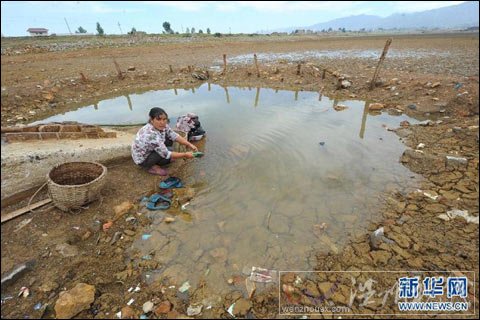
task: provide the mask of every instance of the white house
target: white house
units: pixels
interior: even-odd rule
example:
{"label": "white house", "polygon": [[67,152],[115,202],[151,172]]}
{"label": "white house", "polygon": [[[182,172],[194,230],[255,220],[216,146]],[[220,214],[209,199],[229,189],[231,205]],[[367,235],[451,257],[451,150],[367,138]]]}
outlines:
{"label": "white house", "polygon": [[47,36],[48,34],[48,29],[42,28],[30,28],[26,31],[30,33],[30,36]]}

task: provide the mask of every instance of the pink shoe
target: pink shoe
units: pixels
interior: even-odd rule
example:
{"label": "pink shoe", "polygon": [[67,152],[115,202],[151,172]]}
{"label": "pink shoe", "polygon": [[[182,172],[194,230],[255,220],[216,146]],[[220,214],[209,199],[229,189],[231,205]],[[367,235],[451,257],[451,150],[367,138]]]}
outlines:
{"label": "pink shoe", "polygon": [[168,175],[168,171],[162,168],[157,168],[153,167],[148,170],[148,173],[155,175],[165,176]]}

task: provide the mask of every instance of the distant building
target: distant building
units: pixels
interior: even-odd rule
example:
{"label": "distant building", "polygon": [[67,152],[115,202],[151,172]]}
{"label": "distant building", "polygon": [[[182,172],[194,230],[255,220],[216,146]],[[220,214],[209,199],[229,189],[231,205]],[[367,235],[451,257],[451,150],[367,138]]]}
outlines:
{"label": "distant building", "polygon": [[30,36],[47,36],[48,34],[48,29],[42,28],[30,28],[26,31],[30,33]]}

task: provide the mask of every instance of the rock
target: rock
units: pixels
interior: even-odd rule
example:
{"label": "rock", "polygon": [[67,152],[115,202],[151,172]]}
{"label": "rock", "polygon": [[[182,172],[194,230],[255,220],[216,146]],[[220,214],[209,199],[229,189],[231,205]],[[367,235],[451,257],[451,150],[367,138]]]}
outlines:
{"label": "rock", "polygon": [[121,309],[121,319],[138,319],[139,317],[137,312],[129,306],[126,306]]}
{"label": "rock", "polygon": [[405,259],[409,259],[411,256],[411,254],[410,254],[405,250],[396,245],[392,245],[392,250]]}
{"label": "rock", "polygon": [[410,247],[411,240],[405,234],[395,233],[389,233],[389,238],[395,241],[400,247],[405,248],[405,249]]}
{"label": "rock", "polygon": [[431,87],[431,88],[435,88],[439,86],[440,86],[440,82],[436,82],[432,84]]}
{"label": "rock", "polygon": [[378,103],[370,103],[369,108],[369,110],[381,110],[385,107],[384,104]]}
{"label": "rock", "polygon": [[121,217],[126,213],[132,208],[133,208],[133,204],[131,202],[127,201],[126,201],[124,202],[123,202],[119,205],[115,206],[114,209],[115,214],[114,221],[118,220]]}
{"label": "rock", "polygon": [[228,251],[226,248],[220,247],[218,248],[216,248],[210,251],[210,255],[214,258],[220,261],[226,261],[227,259]]}
{"label": "rock", "polygon": [[327,296],[327,297],[331,295],[332,287],[333,289],[334,284],[329,282],[322,282],[317,285],[317,286],[323,296]]}
{"label": "rock", "polygon": [[446,207],[443,205],[436,203],[432,203],[434,204],[429,204],[425,206],[425,210],[427,210],[429,212],[436,213],[440,213],[445,212]]}
{"label": "rock", "polygon": [[58,288],[59,287],[58,283],[51,281],[50,281],[41,285],[38,289],[39,291],[47,293],[52,291]]}
{"label": "rock", "polygon": [[152,311],[154,306],[154,303],[152,301],[148,301],[144,303],[142,307],[143,312],[146,314]]}
{"label": "rock", "polygon": [[190,316],[194,316],[200,314],[203,307],[202,305],[195,306],[191,305],[187,307],[187,315]]}
{"label": "rock", "polygon": [[382,250],[377,250],[375,251],[371,251],[370,254],[376,266],[377,265],[386,265],[391,257],[392,257],[392,254],[389,252]]}
{"label": "rock", "polygon": [[332,108],[335,108],[333,109],[337,111],[341,111],[347,109],[348,109],[348,107],[344,105],[342,105],[338,104],[340,105],[336,105]]}
{"label": "rock", "polygon": [[60,295],[55,304],[55,308],[56,318],[70,319],[82,311],[90,307],[91,304],[94,300],[95,290],[94,286],[83,283],[79,283],[72,289],[68,291],[60,293]]}
{"label": "rock", "polygon": [[157,308],[156,308],[154,312],[157,317],[160,317],[161,314],[165,314],[169,312],[171,312],[170,311],[172,307],[171,303],[167,300],[162,302],[161,302]]}
{"label": "rock", "polygon": [[129,66],[127,69],[127,71],[135,71],[136,69],[136,67],[134,66]]}
{"label": "rock", "polygon": [[250,310],[252,306],[251,302],[243,298],[237,300],[233,308],[233,314],[238,317],[244,317]]}
{"label": "rock", "polygon": [[346,80],[342,80],[341,83],[341,87],[344,88],[348,88],[352,86],[350,85],[352,85],[350,81]]}
{"label": "rock", "polygon": [[62,243],[64,244],[58,244],[55,249],[62,255],[65,257],[73,257],[77,255],[78,253],[78,248],[74,246],[70,245],[66,243]]}
{"label": "rock", "polygon": [[254,294],[256,290],[256,286],[255,283],[250,280],[251,279],[247,277],[245,280],[245,284],[249,300],[250,299],[252,299]]}
{"label": "rock", "polygon": [[436,217],[444,221],[449,221],[450,219],[448,215],[444,214],[441,214]]}

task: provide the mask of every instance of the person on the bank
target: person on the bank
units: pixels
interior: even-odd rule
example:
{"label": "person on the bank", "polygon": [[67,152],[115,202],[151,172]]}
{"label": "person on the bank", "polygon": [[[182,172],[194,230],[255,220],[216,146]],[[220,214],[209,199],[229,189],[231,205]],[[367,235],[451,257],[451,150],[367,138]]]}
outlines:
{"label": "person on the bank", "polygon": [[190,159],[194,158],[193,152],[179,152],[171,151],[167,148],[173,145],[173,140],[188,147],[194,151],[198,151],[197,147],[189,142],[170,128],[168,124],[169,122],[168,115],[162,108],[154,107],[149,111],[149,122],[139,130],[132,145],[132,156],[134,163],[147,170],[149,173],[159,175],[167,175],[167,171],[160,167],[169,164],[173,159],[184,158]]}

